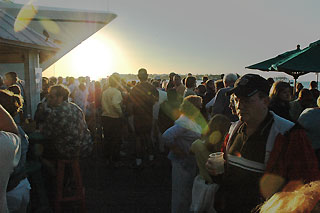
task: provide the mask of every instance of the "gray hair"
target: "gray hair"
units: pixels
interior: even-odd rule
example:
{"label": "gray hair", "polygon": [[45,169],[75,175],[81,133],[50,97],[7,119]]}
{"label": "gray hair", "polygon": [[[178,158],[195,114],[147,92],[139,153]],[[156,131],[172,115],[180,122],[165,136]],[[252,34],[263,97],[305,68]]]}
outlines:
{"label": "gray hair", "polygon": [[229,73],[225,75],[223,79],[224,84],[227,83],[234,83],[238,78],[239,77],[235,74],[233,73]]}

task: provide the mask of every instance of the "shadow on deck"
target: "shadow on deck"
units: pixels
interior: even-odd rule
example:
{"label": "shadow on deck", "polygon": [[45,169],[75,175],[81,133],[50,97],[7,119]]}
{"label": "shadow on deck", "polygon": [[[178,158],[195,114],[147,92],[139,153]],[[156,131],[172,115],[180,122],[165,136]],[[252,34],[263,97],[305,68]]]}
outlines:
{"label": "shadow on deck", "polygon": [[83,178],[83,183],[85,187],[86,199],[86,204],[88,213],[93,213],[106,212],[110,213],[127,212],[141,213],[148,212],[159,212],[163,213],[170,212],[171,198],[171,166],[170,162],[165,155],[157,155],[153,161],[145,161],[144,165],[142,169],[135,169],[130,167],[135,161],[133,153],[129,153],[131,149],[126,151],[127,155],[121,160],[124,162],[124,166],[117,168],[110,168],[100,153],[96,152],[92,158],[81,161],[81,167]]}

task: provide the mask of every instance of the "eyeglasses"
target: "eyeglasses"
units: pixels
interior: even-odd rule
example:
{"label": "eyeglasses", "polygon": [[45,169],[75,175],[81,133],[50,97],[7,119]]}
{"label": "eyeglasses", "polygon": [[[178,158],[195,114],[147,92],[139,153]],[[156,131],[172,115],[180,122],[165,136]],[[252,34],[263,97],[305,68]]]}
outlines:
{"label": "eyeglasses", "polygon": [[235,104],[240,102],[240,100],[242,104],[247,104],[251,103],[251,97],[234,97],[233,102]]}

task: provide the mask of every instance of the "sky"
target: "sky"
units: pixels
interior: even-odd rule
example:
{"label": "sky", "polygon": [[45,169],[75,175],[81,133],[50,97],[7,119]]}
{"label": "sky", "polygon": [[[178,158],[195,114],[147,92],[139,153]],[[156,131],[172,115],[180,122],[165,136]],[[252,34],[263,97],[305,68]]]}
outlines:
{"label": "sky", "polygon": [[[95,78],[107,76],[114,72],[123,73],[137,73],[138,68],[145,67],[149,73],[166,74],[173,72],[184,74],[190,72],[194,74],[217,74],[235,72],[241,75],[247,73],[258,73],[265,77],[282,76],[291,77],[283,73],[271,72],[267,73],[259,71],[245,69],[246,66],[274,57],[284,52],[295,49],[298,43],[303,48],[315,41],[319,40],[320,30],[319,26],[320,15],[318,11],[320,4],[320,0],[240,0],[201,0],[197,1],[191,0],[72,0],[66,1],[62,0],[38,0],[33,3],[46,6],[99,10],[114,12],[117,18],[61,59],[47,70],[44,75],[68,76],[91,75]],[[300,81],[316,79],[316,75],[313,73],[299,77]],[[26,3],[26,0],[13,0],[17,3]],[[104,67],[101,72],[100,67]]]}

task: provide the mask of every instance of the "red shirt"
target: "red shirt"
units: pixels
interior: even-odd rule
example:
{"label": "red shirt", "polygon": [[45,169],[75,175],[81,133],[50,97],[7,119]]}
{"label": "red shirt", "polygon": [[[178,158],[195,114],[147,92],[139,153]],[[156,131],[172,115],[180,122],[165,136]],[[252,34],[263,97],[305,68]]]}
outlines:
{"label": "red shirt", "polygon": [[311,143],[308,139],[305,130],[301,128],[294,126],[290,131],[289,135],[278,135],[275,142],[273,149],[270,155],[270,158],[267,164],[266,173],[270,173],[277,174],[287,179],[287,181],[297,180],[301,180],[305,183],[320,179],[320,173],[318,167],[318,162],[316,157],[314,151],[311,146]]}

